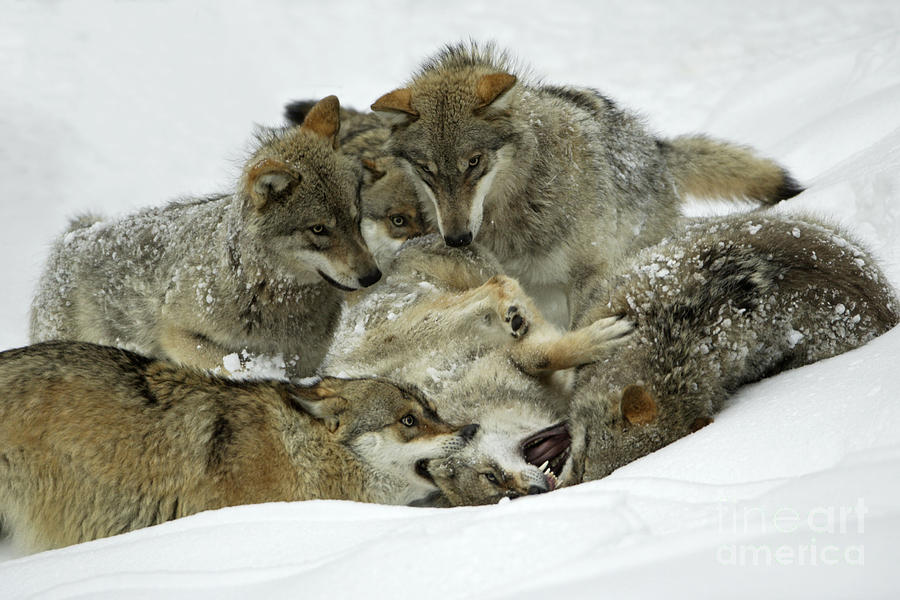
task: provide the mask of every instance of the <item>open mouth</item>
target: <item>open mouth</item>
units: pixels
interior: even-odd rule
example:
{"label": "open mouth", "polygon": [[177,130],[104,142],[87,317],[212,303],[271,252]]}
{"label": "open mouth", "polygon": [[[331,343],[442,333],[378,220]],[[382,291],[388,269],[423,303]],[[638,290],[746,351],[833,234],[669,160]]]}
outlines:
{"label": "open mouth", "polygon": [[352,288],[341,284],[336,281],[330,277],[320,270],[317,269],[318,274],[326,281],[330,284],[339,289],[343,291],[351,292],[356,290],[358,288]]}
{"label": "open mouth", "polygon": [[434,484],[436,484],[432,476],[428,470],[428,459],[421,459],[416,461],[415,466],[415,470],[416,474]]}
{"label": "open mouth", "polygon": [[571,443],[571,437],[565,422],[539,431],[524,440],[522,446],[524,457],[527,462],[539,468],[544,474],[551,490],[555,488],[569,454]]}

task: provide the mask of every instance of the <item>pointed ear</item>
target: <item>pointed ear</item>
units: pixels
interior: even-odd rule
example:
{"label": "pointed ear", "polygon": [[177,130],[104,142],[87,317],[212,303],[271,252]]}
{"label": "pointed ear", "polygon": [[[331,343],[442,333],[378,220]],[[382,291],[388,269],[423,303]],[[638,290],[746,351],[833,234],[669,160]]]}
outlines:
{"label": "pointed ear", "polygon": [[642,386],[638,385],[629,385],[623,391],[621,402],[621,406],[622,414],[629,423],[636,425],[644,425],[650,423],[657,417],[658,411],[657,406],[655,401],[648,391]]}
{"label": "pointed ear", "polygon": [[397,121],[405,121],[409,117],[417,118],[419,114],[411,105],[411,90],[407,88],[395,90],[384,95],[377,100],[370,106],[373,111],[387,113],[395,117]]}
{"label": "pointed ear", "polygon": [[695,419],[692,423],[690,427],[691,433],[695,432],[712,423],[713,419],[707,416],[703,416]]}
{"label": "pointed ear", "polygon": [[251,199],[255,208],[260,211],[269,203],[275,199],[289,192],[300,180],[300,175],[294,172],[286,163],[270,158],[264,158],[253,165],[247,173],[246,192]]}
{"label": "pointed ear", "polygon": [[350,407],[348,401],[344,398],[331,386],[327,382],[323,381],[311,387],[298,389],[292,394],[293,399],[301,408],[306,413],[323,422],[332,434],[339,428],[342,414]]}
{"label": "pointed ear", "polygon": [[337,96],[331,95],[319,101],[310,109],[302,123],[301,128],[314,133],[319,136],[330,140],[335,147],[337,146],[337,136],[340,125],[340,106]]}
{"label": "pointed ear", "polygon": [[504,107],[494,103],[515,85],[517,78],[510,74],[501,72],[483,76],[478,82],[476,88],[476,96],[479,103],[476,107],[477,110],[493,104],[495,108],[502,108]]}
{"label": "pointed ear", "polygon": [[370,183],[378,180],[386,174],[386,170],[380,169],[375,160],[367,158],[361,160],[363,166],[371,177]]}

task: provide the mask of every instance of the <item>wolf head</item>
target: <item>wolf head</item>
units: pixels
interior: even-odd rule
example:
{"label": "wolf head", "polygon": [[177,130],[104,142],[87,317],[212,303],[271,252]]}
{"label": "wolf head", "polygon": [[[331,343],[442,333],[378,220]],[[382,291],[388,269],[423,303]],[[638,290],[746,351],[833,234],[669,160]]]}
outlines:
{"label": "wolf head", "polygon": [[462,449],[480,428],[473,424],[457,429],[443,421],[429,404],[416,391],[401,388],[387,381],[375,379],[349,379],[325,378],[311,388],[300,388],[293,397],[305,412],[322,421],[337,437],[339,441],[355,453],[380,489],[381,502],[393,504],[408,504],[434,493],[438,489],[424,467],[426,461],[447,456]]}
{"label": "wolf head", "polygon": [[361,231],[366,242],[382,268],[393,260],[394,255],[405,240],[429,233],[433,230],[425,220],[419,205],[415,188],[396,160],[390,157],[381,157],[374,159],[362,159],[365,170],[364,183],[362,194],[362,214]]}
{"label": "wolf head", "polygon": [[409,86],[385,94],[372,105],[372,109],[394,117],[390,146],[392,151],[402,162],[429,211],[428,217],[436,224],[446,243],[452,246],[466,246],[475,239],[483,223],[486,202],[490,202],[492,188],[502,184],[504,173],[512,163],[518,135],[508,111],[516,95],[516,76],[504,71],[478,50],[453,47],[446,50],[422,70]]}
{"label": "wolf head", "polygon": [[245,167],[239,191],[244,227],[259,247],[259,254],[284,274],[299,277],[316,272],[329,283],[343,290],[352,290],[371,285],[380,279],[381,274],[360,233],[359,193],[361,173],[356,161],[336,151],[339,122],[339,105],[336,97],[330,96],[319,102],[310,110],[301,126],[261,134],[261,146]]}
{"label": "wolf head", "polygon": [[530,410],[524,407],[520,410],[492,411],[480,418],[482,424],[472,441],[458,452],[446,458],[428,461],[428,471],[444,497],[440,500],[452,506],[492,504],[504,498],[512,498],[548,492],[556,488],[558,476],[562,473],[569,459],[570,439],[566,423],[557,423],[535,431],[535,425],[545,419],[535,420]]}

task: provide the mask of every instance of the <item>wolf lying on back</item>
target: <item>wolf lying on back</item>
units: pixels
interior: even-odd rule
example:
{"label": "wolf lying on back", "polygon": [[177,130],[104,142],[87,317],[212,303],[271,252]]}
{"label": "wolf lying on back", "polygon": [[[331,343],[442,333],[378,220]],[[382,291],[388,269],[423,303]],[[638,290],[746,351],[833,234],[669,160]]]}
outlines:
{"label": "wolf lying on back", "polygon": [[591,270],[603,276],[622,258],[659,241],[677,226],[679,214],[678,185],[686,182],[693,192],[711,196],[730,192],[768,204],[796,195],[802,189],[782,168],[768,160],[756,158],[746,150],[699,137],[665,142],[649,134],[637,118],[593,90],[529,84],[516,77],[506,54],[474,44],[449,46],[422,66],[406,87],[384,94],[371,108],[394,118],[389,147],[416,183],[428,220],[436,225],[449,246],[464,246],[476,239],[496,255],[506,274],[516,278],[541,306],[557,303],[560,292],[570,301],[573,276]]}
{"label": "wolf lying on back", "polygon": [[429,469],[447,502],[454,504],[487,504],[497,500],[484,476],[486,464],[502,459],[510,471],[525,470],[551,456],[564,456],[560,486],[596,479],[709,423],[731,392],[740,385],[855,348],[898,323],[898,301],[889,284],[869,254],[841,232],[814,219],[755,214],[696,221],[658,245],[643,251],[611,281],[595,279],[577,301],[576,323],[588,323],[617,314],[635,321],[635,332],[600,361],[578,368],[568,426],[571,430],[571,452],[558,453],[568,445],[568,435],[558,427],[521,432],[522,450],[514,455],[475,443],[446,458],[430,461]]}
{"label": "wolf lying on back", "polygon": [[433,484],[416,470],[419,461],[444,456],[464,446],[478,427],[470,424],[457,433],[437,417],[432,407],[414,393],[383,381],[326,379],[307,387],[274,381],[235,382],[114,348],[75,342],[49,342],[0,353],[0,519],[20,543],[32,550],[53,548],[125,532],[210,509],[241,504],[326,498],[407,505],[435,491]]}
{"label": "wolf lying on back", "polygon": [[[390,130],[377,115],[370,113],[361,113],[352,109],[342,108],[340,115],[341,120],[340,143],[343,153],[360,158],[364,173],[361,195],[361,232],[381,269],[385,270],[392,260],[395,252],[406,239],[423,235],[435,231],[425,220],[419,206],[415,188],[399,164],[386,150]],[[290,102],[285,108],[285,116],[290,123],[300,125],[316,102],[305,100]]]}
{"label": "wolf lying on back", "polygon": [[[345,312],[322,367],[322,373],[353,377],[374,375],[417,386],[433,402],[441,416],[451,422],[479,422],[480,428],[471,444],[486,448],[479,455],[489,456],[491,463],[482,467],[494,499],[553,490],[568,447],[568,433],[560,430],[552,440],[566,442],[557,452],[532,465],[522,465],[522,444],[536,447],[547,441],[549,434],[534,436],[536,431],[560,426],[567,412],[566,379],[559,371],[596,360],[603,350],[616,343],[631,330],[629,324],[616,318],[604,319],[564,334],[544,320],[514,280],[498,274],[497,262],[479,247],[449,248],[435,234],[408,241],[401,248],[385,281]],[[453,465],[429,468],[433,476],[446,478]]]}
{"label": "wolf lying on back", "polygon": [[333,95],[314,105],[301,127],[264,132],[233,194],[171,204],[111,222],[77,223],[55,245],[32,307],[31,340],[68,339],[115,345],[200,368],[220,368],[223,356],[242,351],[271,355],[284,354],[292,377],[312,374],[322,358],[339,314],[343,291],[372,285],[381,275],[359,232],[358,195],[360,170],[355,160],[335,151],[339,106]]}
{"label": "wolf lying on back", "polygon": [[899,305],[894,291],[871,255],[850,236],[814,218],[756,213],[697,221],[655,247],[643,251],[622,274],[610,281],[595,280],[577,301],[576,322],[587,323],[612,315],[623,315],[636,323],[635,335],[603,360],[578,370],[570,420],[573,463],[563,476],[566,484],[600,478],[632,460],[649,453],[709,423],[737,386],[854,349],[898,324]]}

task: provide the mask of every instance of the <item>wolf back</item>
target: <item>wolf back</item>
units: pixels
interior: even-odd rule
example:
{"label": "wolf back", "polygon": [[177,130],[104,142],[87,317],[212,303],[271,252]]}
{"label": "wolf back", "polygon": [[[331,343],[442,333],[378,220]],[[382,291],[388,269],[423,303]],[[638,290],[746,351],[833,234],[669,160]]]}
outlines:
{"label": "wolf back", "polygon": [[899,304],[895,292],[870,252],[841,229],[815,218],[759,213],[693,221],[673,236],[639,254],[620,274],[608,281],[594,280],[576,301],[575,322],[588,322],[615,313],[635,321],[635,334],[601,361],[578,369],[570,419],[574,459],[567,483],[600,478],[622,465],[655,450],[708,424],[738,386],[856,348],[897,325]]}
{"label": "wolf back", "polygon": [[78,220],[55,244],[32,305],[30,335],[33,342],[55,339],[81,340],[117,346],[203,368],[223,368],[222,356],[237,353],[283,355],[289,376],[310,376],[321,360],[338,317],[344,291],[372,285],[381,275],[360,233],[358,200],[361,171],[356,161],[335,150],[338,121],[338,100],[332,96],[314,105],[302,127],[260,131],[258,146],[246,165],[234,193],[174,203],[113,221]]}
{"label": "wolf back", "polygon": [[444,456],[461,448],[478,429],[474,424],[457,431],[440,419],[416,391],[380,380],[323,378],[304,385],[262,380],[237,382],[110,347],[78,342],[48,342],[0,353],[0,519],[19,544],[34,551],[117,534],[199,512],[239,504],[328,498],[405,505],[437,490],[417,465],[420,461]]}

